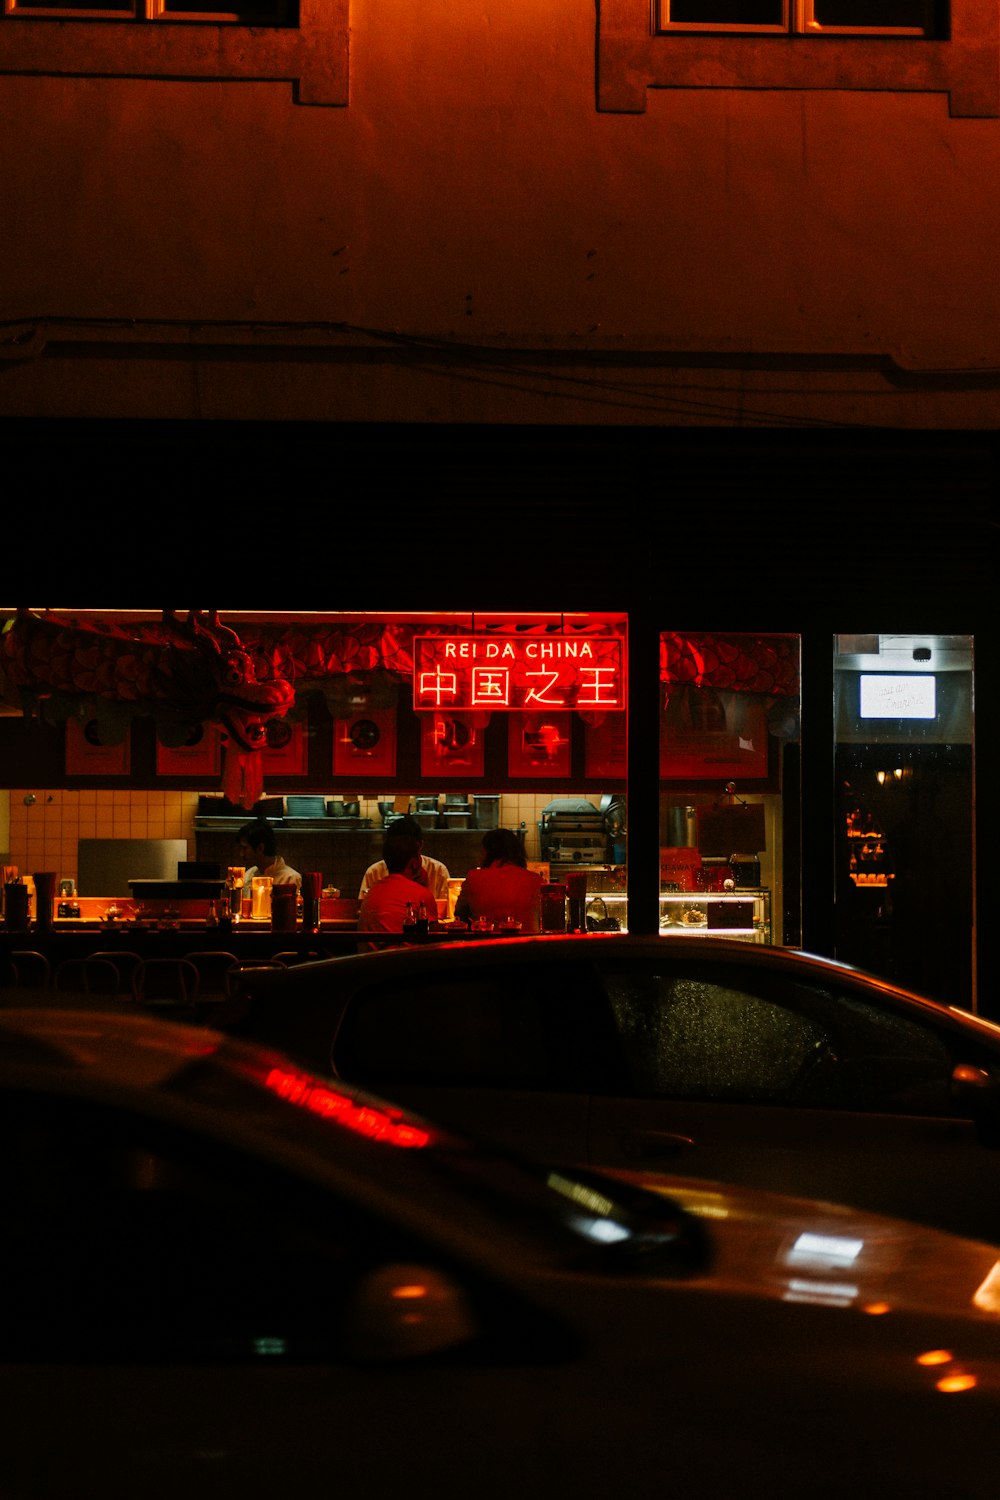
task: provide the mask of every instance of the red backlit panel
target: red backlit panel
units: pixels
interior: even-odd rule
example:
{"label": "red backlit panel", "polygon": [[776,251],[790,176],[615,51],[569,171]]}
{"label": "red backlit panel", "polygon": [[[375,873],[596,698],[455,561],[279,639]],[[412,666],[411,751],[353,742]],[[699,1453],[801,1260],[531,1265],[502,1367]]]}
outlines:
{"label": "red backlit panel", "polygon": [[266,1086],[281,1097],[326,1119],[333,1121],[370,1138],[401,1147],[423,1147],[430,1143],[429,1132],[394,1114],[367,1103],[362,1104],[350,1097],[317,1082],[308,1075],[274,1067],[265,1078]]}
{"label": "red backlit panel", "polygon": [[622,640],[617,637],[586,638],[557,635],[533,636],[416,636],[414,640],[414,709],[433,712],[444,709],[493,710],[526,712],[581,709],[592,712],[625,709]]}

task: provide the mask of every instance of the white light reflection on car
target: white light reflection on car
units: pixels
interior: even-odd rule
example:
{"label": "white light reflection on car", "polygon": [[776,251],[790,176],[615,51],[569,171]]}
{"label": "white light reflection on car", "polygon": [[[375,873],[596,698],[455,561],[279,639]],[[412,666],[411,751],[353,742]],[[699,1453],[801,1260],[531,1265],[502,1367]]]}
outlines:
{"label": "white light reflection on car", "polygon": [[[784,1255],[785,1265],[798,1270],[812,1270],[820,1273],[834,1269],[845,1270],[856,1263],[864,1247],[864,1239],[819,1234],[806,1231],[799,1234]],[[787,1282],[783,1296],[783,1301],[842,1307],[849,1307],[861,1294],[857,1284],[793,1276]]]}
{"label": "white light reflection on car", "polygon": [[795,1267],[830,1268],[845,1268],[855,1263],[864,1247],[864,1239],[818,1234],[807,1231],[799,1234],[786,1255],[786,1264]]}
{"label": "white light reflection on car", "polygon": [[846,1307],[851,1305],[859,1294],[859,1288],[855,1285],[806,1280],[790,1279],[783,1296],[785,1302],[805,1302],[829,1306]]}
{"label": "white light reflection on car", "polygon": [[614,1202],[588,1185],[551,1171],[546,1178],[548,1186],[564,1197],[591,1212],[574,1216],[573,1227],[586,1237],[601,1243],[613,1243],[630,1238],[630,1230],[616,1219],[611,1217],[617,1210]]}
{"label": "white light reflection on car", "polygon": [[974,1305],[984,1310],[995,1314],[1000,1312],[1000,1262],[996,1262],[976,1291],[972,1299]]}

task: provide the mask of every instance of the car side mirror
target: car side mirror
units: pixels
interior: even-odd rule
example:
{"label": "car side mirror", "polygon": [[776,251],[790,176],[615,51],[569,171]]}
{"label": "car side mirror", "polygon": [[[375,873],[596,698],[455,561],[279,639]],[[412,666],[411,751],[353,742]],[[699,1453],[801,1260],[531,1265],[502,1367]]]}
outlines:
{"label": "car side mirror", "polygon": [[479,1335],[480,1327],[464,1289],[443,1271],[420,1264],[398,1263],[381,1266],[365,1275],[355,1288],[346,1308],[343,1335],[344,1355],[365,1362],[390,1362],[403,1361],[457,1348]]}
{"label": "car side mirror", "polygon": [[981,1141],[992,1146],[1000,1146],[1000,1086],[988,1070],[968,1064],[958,1064],[953,1070],[951,1077],[951,1096],[971,1116]]}

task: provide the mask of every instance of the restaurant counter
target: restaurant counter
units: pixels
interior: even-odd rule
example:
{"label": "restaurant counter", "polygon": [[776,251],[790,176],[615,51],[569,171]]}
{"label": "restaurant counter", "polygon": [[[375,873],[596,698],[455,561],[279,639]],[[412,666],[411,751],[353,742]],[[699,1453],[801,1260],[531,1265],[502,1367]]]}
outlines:
{"label": "restaurant counter", "polygon": [[[166,928],[128,923],[103,923],[69,920],[55,922],[50,929],[34,927],[28,932],[9,930],[0,925],[0,960],[4,969],[8,959],[27,974],[32,968],[31,962],[16,955],[40,954],[47,962],[53,982],[59,966],[68,960],[78,960],[98,954],[135,954],[142,958],[182,958],[192,953],[231,953],[237,962],[258,961],[280,957],[288,964],[357,953],[360,945],[392,946],[400,944],[400,934],[358,933],[356,921],[322,922],[318,930],[309,930],[300,925],[293,931],[273,931],[268,921],[242,920],[229,931],[190,921]],[[428,934],[428,941],[438,942],[485,935],[444,924]],[[33,972],[29,983],[37,982]]]}

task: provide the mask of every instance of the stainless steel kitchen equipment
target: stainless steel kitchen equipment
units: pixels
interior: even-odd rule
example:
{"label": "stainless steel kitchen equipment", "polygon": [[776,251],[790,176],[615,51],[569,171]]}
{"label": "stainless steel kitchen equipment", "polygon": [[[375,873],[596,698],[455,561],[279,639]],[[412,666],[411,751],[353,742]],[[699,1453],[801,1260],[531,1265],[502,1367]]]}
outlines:
{"label": "stainless steel kitchen equipment", "polygon": [[473,796],[473,826],[482,831],[499,827],[501,801],[500,794],[478,794]]}
{"label": "stainless steel kitchen equipment", "polygon": [[609,862],[609,842],[606,830],[605,815],[588,800],[575,798],[556,798],[543,808],[539,824],[540,856],[554,871],[575,865],[592,865],[603,866]]}

